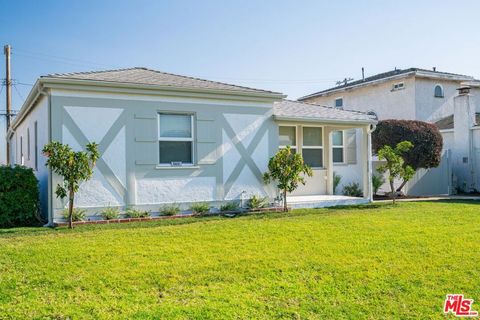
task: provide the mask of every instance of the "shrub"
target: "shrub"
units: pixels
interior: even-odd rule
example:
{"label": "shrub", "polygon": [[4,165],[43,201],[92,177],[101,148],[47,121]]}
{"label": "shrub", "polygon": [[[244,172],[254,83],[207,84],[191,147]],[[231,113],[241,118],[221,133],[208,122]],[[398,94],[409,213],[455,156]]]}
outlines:
{"label": "shrub", "polygon": [[198,215],[202,215],[208,212],[209,212],[210,208],[209,204],[205,202],[199,202],[197,203],[193,203],[190,207],[189,209],[191,210],[193,214]]}
{"label": "shrub", "polygon": [[335,172],[333,172],[333,193],[336,194],[336,190],[338,186],[340,183],[342,176],[338,174]]}
{"label": "shrub", "polygon": [[40,224],[41,220],[39,214],[39,195],[38,182],[31,168],[20,166],[11,167],[7,166],[0,166],[0,227],[8,227],[27,226]]}
{"label": "shrub", "polygon": [[[81,221],[85,220],[86,216],[85,214],[86,210],[78,208],[73,208],[72,215],[72,222]],[[62,213],[62,217],[66,220],[68,220],[70,215],[69,214],[69,209],[67,208],[65,209],[64,209]]]}
{"label": "shrub", "polygon": [[[375,154],[379,153],[380,149],[387,145],[394,149],[400,142],[407,141],[412,143],[413,147],[409,150],[405,151],[402,156],[404,160],[404,167],[409,166],[415,171],[420,168],[431,168],[436,167],[440,164],[441,158],[441,153],[443,145],[443,140],[438,128],[435,124],[414,120],[383,120],[378,123],[376,129],[372,134],[372,148]],[[406,182],[405,179],[396,191],[401,191]]]}
{"label": "shrub", "polygon": [[385,183],[385,179],[384,178],[382,175],[374,175],[376,174],[372,175],[372,184],[374,195],[377,195],[377,193],[381,186]]}
{"label": "shrub", "polygon": [[268,204],[267,197],[259,197],[255,195],[254,195],[248,200],[247,205],[247,207],[250,209],[258,209],[266,207]]}
{"label": "shrub", "polygon": [[361,189],[360,188],[359,184],[355,182],[356,183],[351,183],[347,185],[344,186],[343,190],[343,194],[347,196],[356,197],[362,197],[363,195],[363,193]]}
{"label": "shrub", "polygon": [[104,209],[101,214],[104,219],[107,220],[117,219],[118,218],[120,213],[118,208],[114,208],[110,207]]}
{"label": "shrub", "polygon": [[175,204],[171,204],[173,205],[166,205],[160,208],[159,211],[162,215],[171,216],[179,214],[180,212],[181,211],[179,206]]}
{"label": "shrub", "polygon": [[149,217],[150,215],[150,211],[146,210],[140,210],[133,208],[130,207],[129,209],[128,207],[125,213],[126,217],[131,218],[142,218]]}
{"label": "shrub", "polygon": [[234,202],[229,202],[220,206],[220,211],[236,211],[240,208],[239,207],[238,203]]}

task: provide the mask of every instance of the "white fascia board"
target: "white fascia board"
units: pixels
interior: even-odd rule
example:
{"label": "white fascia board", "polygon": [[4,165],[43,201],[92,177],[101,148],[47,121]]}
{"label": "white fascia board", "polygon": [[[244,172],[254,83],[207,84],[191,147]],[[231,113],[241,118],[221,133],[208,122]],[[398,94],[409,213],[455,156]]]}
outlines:
{"label": "white fascia board", "polygon": [[320,118],[302,117],[296,117],[280,116],[274,115],[274,120],[281,121],[300,122],[323,123],[332,124],[347,125],[351,125],[355,126],[357,125],[361,126],[364,125],[377,124],[378,121],[374,120],[361,120],[339,119]]}
{"label": "white fascia board", "polygon": [[16,128],[23,120],[28,114],[35,105],[38,100],[39,96],[46,94],[43,85],[37,80],[28,95],[19,112],[13,121],[9,129],[7,134],[7,138],[10,138]]}

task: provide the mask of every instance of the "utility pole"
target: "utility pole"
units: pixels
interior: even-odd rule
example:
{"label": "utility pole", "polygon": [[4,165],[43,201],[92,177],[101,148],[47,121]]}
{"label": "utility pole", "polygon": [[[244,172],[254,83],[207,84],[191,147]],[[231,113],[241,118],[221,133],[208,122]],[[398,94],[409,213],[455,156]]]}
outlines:
{"label": "utility pole", "polygon": [[6,75],[5,79],[6,93],[6,132],[7,130],[6,139],[6,163],[10,165],[10,148],[8,138],[8,131],[10,127],[11,121],[11,76],[10,61],[11,49],[10,45],[4,45],[4,53],[6,57]]}

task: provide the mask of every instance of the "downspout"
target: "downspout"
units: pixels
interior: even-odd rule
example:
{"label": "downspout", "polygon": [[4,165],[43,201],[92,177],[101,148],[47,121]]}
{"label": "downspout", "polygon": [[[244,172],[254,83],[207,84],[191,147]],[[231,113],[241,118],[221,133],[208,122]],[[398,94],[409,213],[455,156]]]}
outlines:
{"label": "downspout", "polygon": [[367,152],[368,152],[367,159],[368,164],[367,169],[367,178],[369,179],[368,184],[368,198],[369,202],[373,202],[373,185],[372,181],[373,175],[372,151],[372,142],[371,133],[375,131],[376,127],[376,124],[372,124],[368,126],[367,133],[368,134],[367,141],[367,147],[368,145]]}

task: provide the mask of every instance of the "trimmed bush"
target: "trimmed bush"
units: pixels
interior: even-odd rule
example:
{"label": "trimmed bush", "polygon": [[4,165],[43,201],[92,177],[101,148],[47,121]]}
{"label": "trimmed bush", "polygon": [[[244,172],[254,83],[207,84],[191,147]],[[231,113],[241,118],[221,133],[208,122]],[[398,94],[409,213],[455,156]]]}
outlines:
{"label": "trimmed bush", "polygon": [[388,145],[393,148],[399,143],[403,141],[409,141],[413,144],[413,148],[402,155],[406,165],[410,165],[415,171],[419,168],[430,168],[437,167],[440,163],[443,144],[443,139],[438,128],[435,124],[414,120],[383,120],[378,123],[376,128],[372,135],[372,149],[376,155],[383,146]]}
{"label": "trimmed bush", "polygon": [[42,222],[39,214],[39,193],[38,182],[31,168],[20,166],[11,167],[7,166],[0,166],[0,227],[13,227],[39,225]]}
{"label": "trimmed bush", "polygon": [[[73,208],[72,215],[72,222],[84,221],[86,219],[86,215],[85,214],[86,210],[78,208]],[[68,221],[69,217],[69,212],[68,208],[67,208],[63,210],[62,215],[63,218]]]}
{"label": "trimmed bush", "polygon": [[373,174],[372,177],[372,183],[374,195],[377,195],[378,191],[383,184],[385,183],[385,179],[384,179],[383,175],[377,175]]}
{"label": "trimmed bush", "polygon": [[175,204],[171,204],[173,205],[166,205],[160,208],[159,211],[161,215],[171,216],[176,215],[178,215],[180,212],[181,211],[179,206]]}

